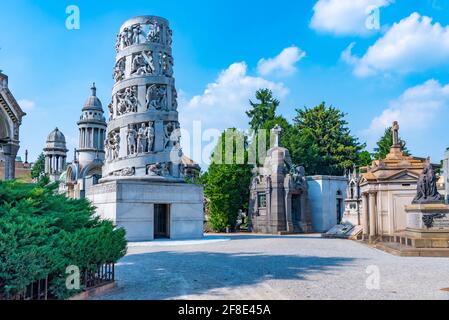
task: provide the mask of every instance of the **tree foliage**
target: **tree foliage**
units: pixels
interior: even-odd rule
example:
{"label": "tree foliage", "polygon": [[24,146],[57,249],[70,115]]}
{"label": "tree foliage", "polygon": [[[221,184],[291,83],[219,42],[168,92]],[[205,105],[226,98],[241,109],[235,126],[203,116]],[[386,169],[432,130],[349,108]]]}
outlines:
{"label": "tree foliage", "polygon": [[113,263],[126,254],[125,230],[121,229],[115,229],[111,222],[94,217],[95,209],[87,200],[73,200],[56,193],[57,185],[25,184],[15,181],[11,182],[0,182],[0,297],[8,292],[13,294],[22,290],[28,285],[49,276],[51,296],[58,299],[64,299],[75,293],[67,290],[65,284],[65,271],[68,266],[78,266],[80,270],[95,270],[98,264]]}
{"label": "tree foliage", "polygon": [[250,128],[256,131],[262,127],[266,122],[275,118],[276,114],[276,110],[280,103],[277,99],[274,98],[271,90],[267,89],[261,89],[256,92],[256,98],[259,102],[254,102],[250,100],[251,109],[245,113],[250,119]]}
{"label": "tree foliage", "polygon": [[44,175],[45,169],[45,157],[43,153],[41,153],[36,161],[33,165],[31,169],[31,177],[34,179],[39,179]]}
{"label": "tree foliage", "polygon": [[[252,166],[248,165],[247,138],[244,134],[234,129],[228,129],[220,138],[213,155],[213,160],[206,173],[202,175],[201,181],[204,185],[205,190],[205,195],[208,200],[209,223],[213,230],[219,232],[223,231],[227,228],[235,228],[239,210],[247,211],[249,202],[249,188],[252,175]],[[226,149],[226,141],[233,138],[232,148]],[[238,147],[238,145],[244,146],[244,149]],[[224,160],[232,160],[228,163]]]}
{"label": "tree foliage", "polygon": [[354,164],[358,165],[361,160],[361,153],[366,146],[360,143],[356,137],[352,136],[346,122],[344,113],[333,107],[328,107],[323,103],[311,109],[305,108],[296,110],[297,114],[294,120],[294,125],[290,140],[290,150],[294,163],[300,164],[305,167],[307,174],[312,175],[320,174],[323,175],[343,175],[344,171],[353,167]]}
{"label": "tree foliage", "polygon": [[[374,153],[373,156],[376,160],[380,160],[385,159],[387,155],[388,155],[393,144],[393,132],[392,127],[388,127],[385,131],[384,135],[381,137],[377,143],[377,147],[374,149]],[[399,138],[399,143],[405,155],[410,155],[410,154],[406,146],[406,142],[403,140]]]}

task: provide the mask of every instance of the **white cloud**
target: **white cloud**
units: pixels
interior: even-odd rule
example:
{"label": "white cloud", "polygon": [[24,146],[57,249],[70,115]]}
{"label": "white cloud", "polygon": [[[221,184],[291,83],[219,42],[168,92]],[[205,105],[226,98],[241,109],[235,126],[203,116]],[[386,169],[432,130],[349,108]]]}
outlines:
{"label": "white cloud", "polygon": [[[289,92],[283,83],[270,81],[260,77],[248,75],[247,70],[248,68],[246,62],[239,62],[231,65],[225,70],[220,73],[215,81],[206,85],[204,92],[189,99],[184,92],[180,91],[179,98],[179,106],[180,120],[182,129],[188,131],[190,138],[184,132],[182,143],[185,153],[201,164],[205,162],[210,154],[205,155],[198,151],[198,142],[193,127],[193,122],[200,122],[203,134],[206,130],[213,130],[218,134],[228,128],[247,129],[249,120],[245,112],[250,109],[249,99],[255,100],[255,92],[260,89],[265,88],[271,89],[275,97],[281,99],[285,97]],[[204,148],[204,144],[208,142],[204,140],[200,147]]]}
{"label": "white cloud", "polygon": [[261,59],[258,63],[258,73],[263,76],[267,76],[276,72],[280,75],[290,75],[296,72],[296,63],[306,56],[306,52],[295,46],[293,46],[283,50],[279,55],[273,58],[265,59]]}
{"label": "white cloud", "polygon": [[397,99],[391,102],[387,108],[377,117],[373,119],[369,128],[365,133],[371,140],[379,138],[383,133],[386,128],[391,126],[394,121],[399,121],[402,132],[418,134],[422,131],[433,127],[434,123],[440,116],[442,111],[449,107],[449,84],[445,85],[441,85],[438,81],[432,79],[420,85],[408,89]]}
{"label": "white cloud", "polygon": [[25,99],[18,101],[19,106],[25,111],[30,111],[34,109],[36,105],[37,104],[33,101]]}
{"label": "white cloud", "polygon": [[415,12],[408,17],[395,24],[373,45],[372,45],[362,57],[355,57],[351,52],[354,44],[351,44],[342,55],[343,60],[354,66],[354,74],[361,77],[371,76],[380,73],[389,73],[404,74],[416,72],[420,72],[440,66],[448,64],[449,58],[449,26],[442,27],[438,22],[433,23],[430,17],[422,16]]}
{"label": "white cloud", "polygon": [[260,77],[254,77],[247,74],[247,66],[245,62],[239,62],[231,65],[225,70],[221,72],[215,82],[208,84],[202,95],[195,96],[188,101],[181,101],[180,112],[185,121],[202,121],[204,127],[222,129],[238,126],[246,129],[248,121],[245,111],[249,110],[249,99],[254,99],[255,92],[262,88],[267,88],[272,90],[275,96],[282,98],[288,93],[288,89],[281,83],[273,82]]}
{"label": "white cloud", "polygon": [[363,36],[368,35],[379,29],[380,25],[380,15],[379,10],[372,10],[375,8],[382,8],[390,5],[395,0],[319,0],[315,5],[313,9],[314,13],[310,25],[311,28],[320,32],[331,33],[337,35],[359,35]]}

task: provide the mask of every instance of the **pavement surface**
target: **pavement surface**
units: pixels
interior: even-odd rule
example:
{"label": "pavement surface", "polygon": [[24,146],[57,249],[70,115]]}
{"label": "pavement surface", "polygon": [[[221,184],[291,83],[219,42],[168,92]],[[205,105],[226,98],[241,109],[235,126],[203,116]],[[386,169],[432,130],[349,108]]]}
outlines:
{"label": "pavement surface", "polygon": [[174,242],[172,246],[168,242],[140,244],[130,244],[127,255],[116,266],[117,288],[93,299],[114,300],[154,300],[171,299],[230,300],[285,300],[330,299],[347,300],[386,299],[391,300],[426,299],[440,299],[449,300],[449,292],[440,290],[449,287],[449,258],[397,257],[353,241],[334,239],[324,239],[317,235],[273,236],[242,234],[237,234],[226,237],[212,236],[203,241]]}

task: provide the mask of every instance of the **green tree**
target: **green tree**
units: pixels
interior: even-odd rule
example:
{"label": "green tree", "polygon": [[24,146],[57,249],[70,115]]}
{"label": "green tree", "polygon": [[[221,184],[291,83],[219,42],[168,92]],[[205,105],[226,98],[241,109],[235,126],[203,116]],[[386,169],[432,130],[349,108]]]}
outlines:
{"label": "green tree", "polygon": [[250,100],[251,110],[245,112],[250,119],[250,128],[256,131],[262,127],[267,121],[275,118],[276,114],[276,110],[280,103],[277,99],[274,98],[271,90],[267,89],[261,89],[256,92],[256,98],[259,102],[254,102]]}
{"label": "green tree", "polygon": [[373,160],[371,154],[367,151],[366,150],[359,153],[359,158],[356,165],[359,166],[363,167],[371,165]]}
{"label": "green tree", "polygon": [[352,168],[354,164],[358,164],[360,160],[360,154],[366,145],[359,143],[357,138],[351,135],[348,124],[344,118],[345,114],[339,110],[333,107],[327,107],[324,102],[312,109],[305,108],[296,110],[297,115],[294,119],[294,126],[293,130],[290,134],[290,150],[294,163],[300,164],[305,167],[307,174],[312,175],[320,174],[327,175],[342,175],[346,169]]}
{"label": "green tree", "polygon": [[45,157],[43,153],[41,153],[36,161],[33,165],[31,169],[31,177],[34,179],[39,179],[44,175],[45,169]]}
{"label": "green tree", "polygon": [[[206,173],[201,176],[201,181],[204,185],[205,195],[208,200],[209,223],[213,230],[219,232],[223,231],[227,228],[235,228],[239,210],[247,211],[249,202],[249,188],[252,176],[252,166],[247,164],[248,159],[247,144],[247,137],[242,133],[234,129],[228,129],[222,135],[216,147],[212,158],[213,160]],[[226,143],[229,143],[230,148],[226,148]]]}
{"label": "green tree", "polygon": [[[387,155],[388,155],[393,144],[393,134],[392,127],[388,127],[385,131],[384,135],[381,137],[377,143],[377,147],[374,150],[373,156],[376,160],[380,160],[385,159]],[[406,147],[406,142],[403,140],[399,138],[399,143],[404,153],[404,155],[411,155]]]}

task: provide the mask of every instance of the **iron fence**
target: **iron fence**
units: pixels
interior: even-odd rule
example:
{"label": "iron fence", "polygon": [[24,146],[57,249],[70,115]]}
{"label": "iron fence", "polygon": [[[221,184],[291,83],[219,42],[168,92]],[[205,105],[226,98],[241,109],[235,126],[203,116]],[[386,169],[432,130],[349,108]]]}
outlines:
{"label": "iron fence", "polygon": [[[54,298],[49,291],[49,284],[52,278],[48,277],[37,281],[29,285],[22,291],[12,293],[3,289],[5,288],[0,284],[0,300],[50,300]],[[96,270],[92,271],[85,269],[81,274],[83,275],[80,280],[82,291],[86,291],[112,283],[115,281],[115,263],[105,264],[98,266]]]}

